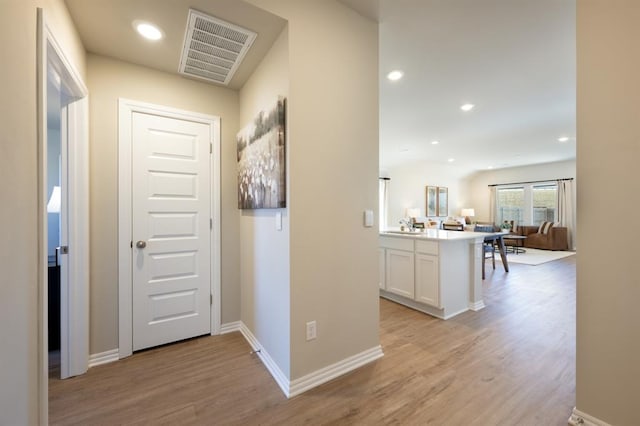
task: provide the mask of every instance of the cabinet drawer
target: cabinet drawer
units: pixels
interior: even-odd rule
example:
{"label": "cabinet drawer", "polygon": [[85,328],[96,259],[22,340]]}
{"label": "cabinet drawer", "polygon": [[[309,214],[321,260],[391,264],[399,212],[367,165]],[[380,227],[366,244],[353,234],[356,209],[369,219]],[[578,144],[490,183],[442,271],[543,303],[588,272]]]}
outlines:
{"label": "cabinet drawer", "polygon": [[410,251],[414,251],[414,239],[404,238],[383,237],[379,237],[379,243],[380,247],[393,249],[400,250]]}
{"label": "cabinet drawer", "polygon": [[434,241],[416,241],[416,246],[415,248],[416,252],[425,254],[438,255],[438,246],[439,246],[438,242]]}

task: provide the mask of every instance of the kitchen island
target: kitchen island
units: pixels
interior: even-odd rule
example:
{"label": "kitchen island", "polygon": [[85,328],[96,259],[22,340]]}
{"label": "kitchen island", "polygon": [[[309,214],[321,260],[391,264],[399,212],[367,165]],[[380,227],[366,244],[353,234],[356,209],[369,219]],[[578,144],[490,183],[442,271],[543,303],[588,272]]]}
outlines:
{"label": "kitchen island", "polygon": [[481,271],[484,255],[482,245],[487,233],[451,231],[427,229],[426,230],[406,231],[391,230],[379,233],[379,257],[380,295],[385,298],[442,319],[448,319],[470,309],[476,311],[485,307],[482,297],[482,280]]}

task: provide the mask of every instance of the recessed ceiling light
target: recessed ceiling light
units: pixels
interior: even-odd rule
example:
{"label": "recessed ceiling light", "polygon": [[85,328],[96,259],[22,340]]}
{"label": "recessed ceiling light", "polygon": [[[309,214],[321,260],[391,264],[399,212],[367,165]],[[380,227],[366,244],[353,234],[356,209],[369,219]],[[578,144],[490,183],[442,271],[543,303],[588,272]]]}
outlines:
{"label": "recessed ceiling light", "polygon": [[488,166],[487,169],[491,170],[491,169],[495,168],[492,166]]}
{"label": "recessed ceiling light", "polygon": [[456,160],[454,158],[450,158],[449,157],[448,162],[453,162]]}
{"label": "recessed ceiling light", "polygon": [[466,103],[468,104],[464,104],[459,108],[464,111],[468,111],[472,110],[475,106],[474,104]]}
{"label": "recessed ceiling light", "polygon": [[148,22],[139,20],[135,20],[133,23],[133,26],[140,35],[147,39],[152,41],[156,41],[162,39],[164,35],[162,31],[156,26]]}
{"label": "recessed ceiling light", "polygon": [[436,145],[440,143],[439,142],[438,140],[435,140],[431,142],[432,145]]}
{"label": "recessed ceiling light", "polygon": [[392,81],[396,81],[401,79],[402,78],[404,74],[402,71],[398,70],[393,70],[387,74],[387,78]]}
{"label": "recessed ceiling light", "polygon": [[569,137],[561,137],[557,139],[559,140],[557,141],[562,142],[567,142],[569,139]]}

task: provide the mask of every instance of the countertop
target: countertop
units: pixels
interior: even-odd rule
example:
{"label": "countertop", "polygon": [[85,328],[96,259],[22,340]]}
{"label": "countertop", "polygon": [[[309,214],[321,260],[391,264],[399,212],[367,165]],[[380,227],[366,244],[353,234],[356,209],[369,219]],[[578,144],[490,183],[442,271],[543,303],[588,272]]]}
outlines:
{"label": "countertop", "polygon": [[463,231],[449,231],[437,229],[429,229],[410,231],[402,231],[398,228],[392,228],[381,232],[380,232],[379,236],[416,239],[437,240],[443,240],[454,241],[474,239],[480,238],[484,239],[487,235],[487,233]]}

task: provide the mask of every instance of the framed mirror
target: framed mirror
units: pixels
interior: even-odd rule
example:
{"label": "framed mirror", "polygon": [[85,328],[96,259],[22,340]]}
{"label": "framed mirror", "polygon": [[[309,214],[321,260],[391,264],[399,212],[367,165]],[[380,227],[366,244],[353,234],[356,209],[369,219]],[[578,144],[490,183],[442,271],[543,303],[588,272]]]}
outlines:
{"label": "framed mirror", "polygon": [[448,189],[445,187],[438,187],[438,207],[437,216],[442,217],[448,216]]}
{"label": "framed mirror", "polygon": [[426,216],[429,217],[437,216],[437,187],[431,186],[426,186]]}
{"label": "framed mirror", "polygon": [[426,216],[431,217],[444,217],[448,216],[448,190],[446,187],[428,186],[426,188]]}

